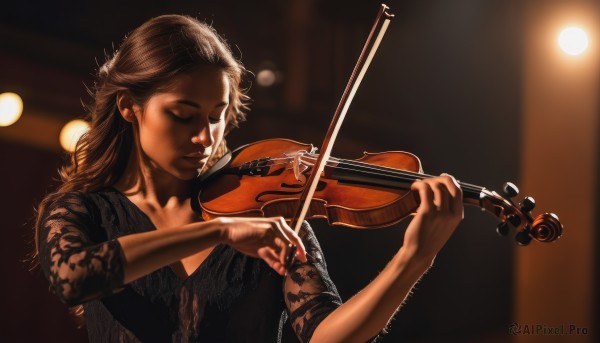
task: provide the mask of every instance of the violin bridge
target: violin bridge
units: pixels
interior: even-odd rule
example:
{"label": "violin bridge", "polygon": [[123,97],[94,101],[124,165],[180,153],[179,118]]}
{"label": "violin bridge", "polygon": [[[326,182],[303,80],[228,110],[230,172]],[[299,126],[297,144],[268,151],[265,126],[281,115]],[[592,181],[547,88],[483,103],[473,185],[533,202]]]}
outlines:
{"label": "violin bridge", "polygon": [[300,167],[302,152],[298,152],[294,157],[293,162],[293,170],[295,178],[297,181],[301,182],[304,178],[300,171]]}
{"label": "violin bridge", "polygon": [[305,164],[307,163],[302,160],[302,158],[306,152],[307,151],[298,151],[293,157],[293,161],[292,166],[294,174],[295,179],[299,182],[303,183],[306,181],[306,177],[304,174],[305,171],[309,169],[309,167]]}

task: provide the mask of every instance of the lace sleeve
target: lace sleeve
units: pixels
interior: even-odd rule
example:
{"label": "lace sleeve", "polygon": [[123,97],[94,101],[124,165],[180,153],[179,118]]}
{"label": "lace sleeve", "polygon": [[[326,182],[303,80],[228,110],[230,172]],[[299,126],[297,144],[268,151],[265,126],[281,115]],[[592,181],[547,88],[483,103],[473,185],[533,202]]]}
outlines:
{"label": "lace sleeve", "polygon": [[51,290],[57,294],[62,301],[71,306],[110,294],[123,285],[123,276],[121,247],[117,240],[103,241],[99,239],[93,241],[91,237],[98,238],[100,229],[93,219],[93,215],[86,197],[80,193],[70,193],[62,195],[47,206],[43,214],[43,218],[38,228],[38,245],[40,265],[50,284]]}
{"label": "lace sleeve", "polygon": [[341,305],[341,299],[335,286],[329,277],[322,251],[310,226],[305,222],[301,230],[300,234],[307,251],[307,263],[296,262],[291,268],[284,281],[285,302],[289,313],[289,319],[293,329],[301,342],[308,342],[319,324],[326,316]]}

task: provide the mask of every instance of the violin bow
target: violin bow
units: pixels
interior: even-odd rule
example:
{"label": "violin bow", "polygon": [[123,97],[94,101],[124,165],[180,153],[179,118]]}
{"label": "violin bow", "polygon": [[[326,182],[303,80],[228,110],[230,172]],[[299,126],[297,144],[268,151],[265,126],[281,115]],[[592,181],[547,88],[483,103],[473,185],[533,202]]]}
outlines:
{"label": "violin bow", "polygon": [[312,199],[314,195],[320,176],[323,172],[326,164],[329,159],[336,138],[349,107],[371,62],[388,27],[390,22],[394,15],[389,12],[389,7],[383,3],[381,6],[369,35],[337,107],[321,148],[319,156],[308,179],[299,199],[295,214],[292,218],[291,226],[297,234],[298,233],[305,218]]}

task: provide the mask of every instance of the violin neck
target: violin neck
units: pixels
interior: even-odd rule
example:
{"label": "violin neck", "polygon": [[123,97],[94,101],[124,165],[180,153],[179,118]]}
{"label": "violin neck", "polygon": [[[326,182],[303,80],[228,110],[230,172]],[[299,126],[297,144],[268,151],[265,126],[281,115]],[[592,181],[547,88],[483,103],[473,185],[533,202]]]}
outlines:
{"label": "violin neck", "polygon": [[[342,183],[348,183],[390,189],[409,190],[414,181],[433,176],[421,173],[399,170],[355,161],[337,160],[337,165],[327,166],[325,172],[328,178],[334,179]],[[458,183],[463,192],[463,198],[465,203],[471,204],[479,206],[486,189],[482,187],[458,181]]]}

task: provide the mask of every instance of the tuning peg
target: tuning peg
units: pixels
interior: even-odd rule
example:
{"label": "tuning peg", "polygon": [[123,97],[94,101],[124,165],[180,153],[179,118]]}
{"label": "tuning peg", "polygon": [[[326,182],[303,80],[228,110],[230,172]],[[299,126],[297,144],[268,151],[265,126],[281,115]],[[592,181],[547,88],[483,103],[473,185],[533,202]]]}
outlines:
{"label": "tuning peg", "polygon": [[509,214],[506,219],[513,227],[517,227],[521,224],[521,220],[518,215],[513,214]]}
{"label": "tuning peg", "polygon": [[525,212],[529,212],[535,208],[535,200],[531,197],[525,197],[522,202],[521,205],[521,211]]}
{"label": "tuning peg", "polygon": [[510,182],[505,182],[503,186],[503,191],[504,195],[508,197],[508,198],[512,198],[518,195],[519,191],[518,187],[512,183]]}
{"label": "tuning peg", "polygon": [[501,223],[497,226],[496,231],[498,234],[498,235],[503,237],[507,235],[509,231],[509,223],[505,221]]}
{"label": "tuning peg", "polygon": [[529,231],[526,229],[517,233],[517,234],[515,237],[516,240],[518,244],[524,246],[528,245],[531,241],[532,239],[529,234]]}

